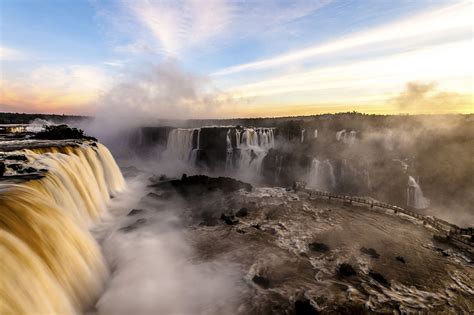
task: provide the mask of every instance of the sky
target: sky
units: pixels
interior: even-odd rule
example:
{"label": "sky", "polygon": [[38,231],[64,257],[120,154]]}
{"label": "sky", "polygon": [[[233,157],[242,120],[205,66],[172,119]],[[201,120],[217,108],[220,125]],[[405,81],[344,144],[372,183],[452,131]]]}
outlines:
{"label": "sky", "polygon": [[259,1],[189,0],[163,1],[137,0],[0,0],[0,111],[93,115],[104,111],[119,111],[124,107],[158,118],[211,118],[305,115],[354,111],[379,114],[406,114],[473,113],[473,58],[474,54],[473,33],[474,10],[472,1],[429,0],[361,0],[357,1],[319,0],[263,0]]}

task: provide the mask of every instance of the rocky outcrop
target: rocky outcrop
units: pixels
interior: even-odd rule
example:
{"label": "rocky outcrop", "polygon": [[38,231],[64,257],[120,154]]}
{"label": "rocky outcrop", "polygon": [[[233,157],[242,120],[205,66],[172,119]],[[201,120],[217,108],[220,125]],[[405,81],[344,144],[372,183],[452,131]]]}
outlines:
{"label": "rocky outcrop", "polygon": [[72,128],[67,125],[58,125],[44,126],[45,130],[35,134],[34,138],[40,140],[62,140],[71,139],[86,140],[90,140],[97,141],[97,139],[85,135],[83,130],[75,128]]}
{"label": "rocky outcrop", "polygon": [[150,186],[153,187],[165,190],[173,190],[177,192],[182,196],[191,198],[195,196],[199,197],[207,193],[213,192],[230,193],[242,189],[246,191],[252,191],[252,185],[229,177],[211,177],[204,175],[200,175],[188,176],[183,174],[182,178],[173,180],[156,183]]}

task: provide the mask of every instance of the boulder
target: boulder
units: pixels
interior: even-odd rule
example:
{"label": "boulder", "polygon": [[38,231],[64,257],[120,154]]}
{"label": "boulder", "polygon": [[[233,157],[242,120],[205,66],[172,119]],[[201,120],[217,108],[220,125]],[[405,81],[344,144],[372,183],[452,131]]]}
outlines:
{"label": "boulder", "polygon": [[348,277],[356,275],[356,271],[354,269],[350,264],[346,263],[343,263],[339,265],[337,271],[338,275],[342,277]]}

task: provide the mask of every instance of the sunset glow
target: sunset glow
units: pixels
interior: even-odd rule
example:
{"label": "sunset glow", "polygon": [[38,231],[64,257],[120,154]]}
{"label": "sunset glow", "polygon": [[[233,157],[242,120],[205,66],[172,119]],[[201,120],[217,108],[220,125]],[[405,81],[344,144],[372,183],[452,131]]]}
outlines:
{"label": "sunset glow", "polygon": [[[67,3],[50,1],[2,1],[1,19],[2,33],[0,44],[0,111],[94,114],[106,99],[110,89],[138,75],[150,78],[149,65],[158,66],[171,62],[206,84],[197,83],[200,95],[185,96],[184,103],[191,104],[192,117],[239,117],[304,115],[350,111],[385,114],[406,113],[473,113],[473,78],[472,1],[434,1],[368,3],[362,6],[341,1],[297,1],[283,6],[277,2],[267,1],[255,5],[231,1],[130,1],[72,1]],[[400,100],[410,84],[429,85],[430,89],[403,105]],[[147,106],[147,112],[171,116],[168,110],[156,110]],[[156,101],[152,107],[167,108],[174,104]],[[65,19],[72,11],[75,18]]]}

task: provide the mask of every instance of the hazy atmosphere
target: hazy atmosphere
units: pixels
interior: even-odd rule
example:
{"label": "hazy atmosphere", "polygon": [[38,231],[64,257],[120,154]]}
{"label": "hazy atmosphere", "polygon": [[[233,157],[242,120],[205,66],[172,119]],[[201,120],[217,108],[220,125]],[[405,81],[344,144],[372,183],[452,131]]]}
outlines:
{"label": "hazy atmosphere", "polygon": [[474,202],[473,1],[279,0],[0,0],[0,314],[174,315],[367,314],[474,314]]}

